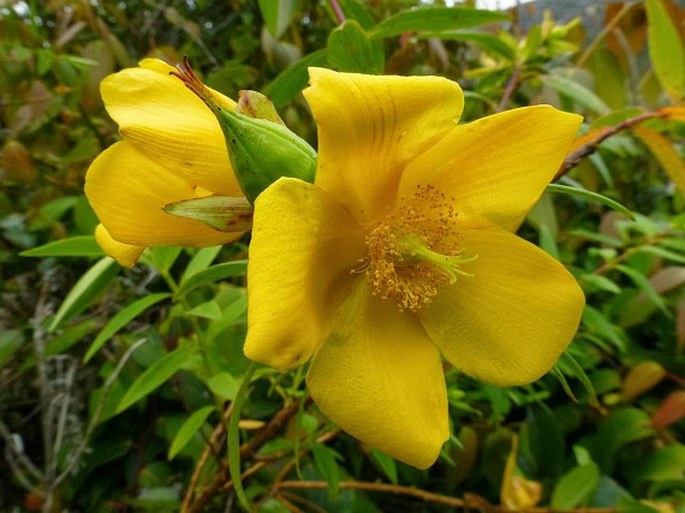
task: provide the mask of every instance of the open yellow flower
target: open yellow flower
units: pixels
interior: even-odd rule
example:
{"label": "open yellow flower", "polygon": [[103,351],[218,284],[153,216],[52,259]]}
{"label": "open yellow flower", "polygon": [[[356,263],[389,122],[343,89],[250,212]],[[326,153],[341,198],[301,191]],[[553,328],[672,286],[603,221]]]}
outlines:
{"label": "open yellow flower", "polygon": [[464,125],[455,124],[463,106],[463,93],[456,83],[437,77],[364,76],[310,68],[311,86],[304,92],[319,126],[319,162],[315,185],[284,177],[265,190],[256,201],[248,271],[248,331],[245,352],[250,358],[284,371],[312,359],[307,381],[313,399],[327,416],[360,440],[416,467],[432,465],[449,434],[446,392],[440,353],[459,370],[500,387],[531,382],[549,370],[574,336],[585,300],[570,272],[541,249],[513,234],[558,168],[579,127],[581,117],[540,106],[511,110]]}
{"label": "open yellow flower", "polygon": [[[91,165],[86,175],[85,192],[101,223],[96,232],[96,239],[105,252],[126,266],[133,266],[145,247],[162,245],[209,246],[229,242],[240,236],[242,232],[225,232],[213,229],[201,221],[171,215],[162,210],[165,205],[210,195],[243,197],[233,174],[223,134],[216,118],[206,105],[177,78],[168,74],[176,69],[158,59],[144,59],[137,68],[128,68],[105,78],[101,84],[101,93],[108,112],[117,123],[123,139],[101,153]],[[235,102],[213,90],[213,97],[227,108],[235,108]]]}

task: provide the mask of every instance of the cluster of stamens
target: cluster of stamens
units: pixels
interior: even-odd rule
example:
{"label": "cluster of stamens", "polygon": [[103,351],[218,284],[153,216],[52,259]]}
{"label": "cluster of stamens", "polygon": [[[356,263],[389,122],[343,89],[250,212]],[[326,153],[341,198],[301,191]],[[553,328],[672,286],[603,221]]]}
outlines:
{"label": "cluster of stamens", "polygon": [[477,257],[463,257],[457,243],[458,237],[456,226],[457,212],[454,207],[455,198],[448,198],[434,187],[419,185],[412,197],[402,197],[395,209],[388,213],[380,220],[365,225],[368,254],[363,269],[368,278],[374,293],[383,299],[395,301],[401,311],[408,310],[416,312],[430,303],[441,287],[455,283],[458,275],[472,276],[459,268],[461,264],[473,261]]}

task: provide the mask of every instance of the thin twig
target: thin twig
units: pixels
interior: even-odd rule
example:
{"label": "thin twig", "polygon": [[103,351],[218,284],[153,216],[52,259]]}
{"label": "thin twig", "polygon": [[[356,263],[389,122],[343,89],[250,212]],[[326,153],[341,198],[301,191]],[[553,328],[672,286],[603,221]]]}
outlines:
{"label": "thin twig", "polygon": [[121,371],[132,355],[147,339],[142,337],[129,347],[120,360],[112,373],[108,378],[102,388],[102,393],[88,427],[78,447],[72,452],[66,465],[61,474],[54,479],[54,488],[68,476],[86,450],[91,436],[98,424],[107,399],[114,383],[118,377]]}
{"label": "thin twig", "polygon": [[608,127],[600,133],[590,142],[580,147],[567,156],[552,181],[557,180],[580,163],[586,157],[595,152],[601,143],[610,137],[618,133],[635,125],[650,119],[663,116],[663,114],[657,111],[650,111],[625,120],[617,125]]}
{"label": "thin twig", "polygon": [[[382,483],[377,483],[358,481],[344,481],[337,484],[340,489],[350,489],[393,494],[413,497],[427,502],[460,508],[473,508],[484,509],[491,513],[512,513],[512,510],[499,506],[483,504],[482,500],[475,500],[470,496],[463,499],[426,491],[412,487]],[[569,510],[561,510],[548,507],[533,507],[517,510],[517,513],[615,513],[618,508],[581,508]],[[329,483],[325,481],[283,481],[274,486],[280,491],[284,489],[328,489]]]}
{"label": "thin twig", "polygon": [[509,102],[515,90],[518,85],[521,70],[519,65],[515,65],[513,69],[512,74],[508,82],[502,97],[498,106],[496,109],[496,112],[500,112],[504,110]]}
{"label": "thin twig", "polygon": [[205,465],[208,460],[210,455],[216,455],[216,447],[219,440],[226,431],[226,422],[230,416],[233,410],[233,403],[229,403],[222,414],[222,418],[217,425],[208,442],[203,453],[200,458],[197,464],[183,500],[182,506],[180,511],[183,512],[187,510],[193,500],[196,487]]}
{"label": "thin twig", "polygon": [[[261,447],[275,436],[278,432],[296,413],[299,407],[300,402],[299,400],[287,405],[277,412],[267,425],[263,428],[249,441],[241,446],[240,451],[240,458],[241,462],[250,460]],[[228,469],[224,469],[216,475],[214,481],[203,491],[198,499],[183,512],[185,513],[199,513],[203,511],[212,499],[224,486],[230,479]]]}
{"label": "thin twig", "polygon": [[329,3],[334,13],[335,14],[339,24],[343,24],[346,20],[346,18],[342,9],[339,4],[338,0],[329,0]]}
{"label": "thin twig", "polygon": [[576,63],[577,67],[581,68],[598,45],[616,26],[635,4],[635,2],[628,2],[623,7],[609,22],[599,33],[583,53]]}

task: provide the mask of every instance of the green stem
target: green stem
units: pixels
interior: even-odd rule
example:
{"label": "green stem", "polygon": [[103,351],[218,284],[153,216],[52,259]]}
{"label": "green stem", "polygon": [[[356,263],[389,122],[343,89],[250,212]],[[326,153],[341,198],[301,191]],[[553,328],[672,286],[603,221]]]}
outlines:
{"label": "green stem", "polygon": [[241,480],[240,451],[239,426],[241,409],[247,397],[252,377],[258,365],[256,362],[251,362],[244,376],[233,404],[233,410],[230,416],[228,434],[228,452],[229,470],[236,494],[239,502],[245,511],[251,511],[251,506],[245,494]]}

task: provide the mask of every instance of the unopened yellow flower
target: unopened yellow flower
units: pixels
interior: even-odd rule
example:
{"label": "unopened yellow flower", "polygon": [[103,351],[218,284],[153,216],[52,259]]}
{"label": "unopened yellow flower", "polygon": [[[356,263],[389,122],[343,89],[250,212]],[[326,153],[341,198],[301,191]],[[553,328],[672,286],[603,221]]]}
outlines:
{"label": "unopened yellow flower", "polygon": [[[228,242],[240,236],[241,232],[224,232],[213,229],[201,221],[171,215],[162,210],[168,204],[210,195],[243,196],[233,174],[223,134],[214,115],[194,93],[187,89],[181,80],[168,74],[176,69],[157,59],[144,59],[137,68],[128,68],[105,78],[101,85],[101,93],[108,112],[117,123],[123,139],[101,153],[91,165],[86,175],[85,192],[102,225],[96,230],[96,238],[105,252],[127,266],[133,265],[145,247],[162,245],[209,246]],[[213,90],[213,97],[227,108],[234,108],[235,102]]]}
{"label": "unopened yellow flower", "polygon": [[307,381],[312,397],[323,412],[350,434],[400,460],[421,468],[433,464],[449,434],[447,398],[440,353],[459,370],[498,386],[529,383],[548,371],[574,336],[584,302],[582,291],[566,269],[541,249],[513,234],[558,168],[580,124],[580,117],[543,106],[511,110],[464,125],[455,124],[463,107],[463,93],[456,83],[437,77],[364,76],[310,68],[311,86],[304,92],[319,127],[319,161],[315,185],[283,177],[257,197],[248,269],[248,333],[245,348],[248,357],[284,371],[312,359]]}

